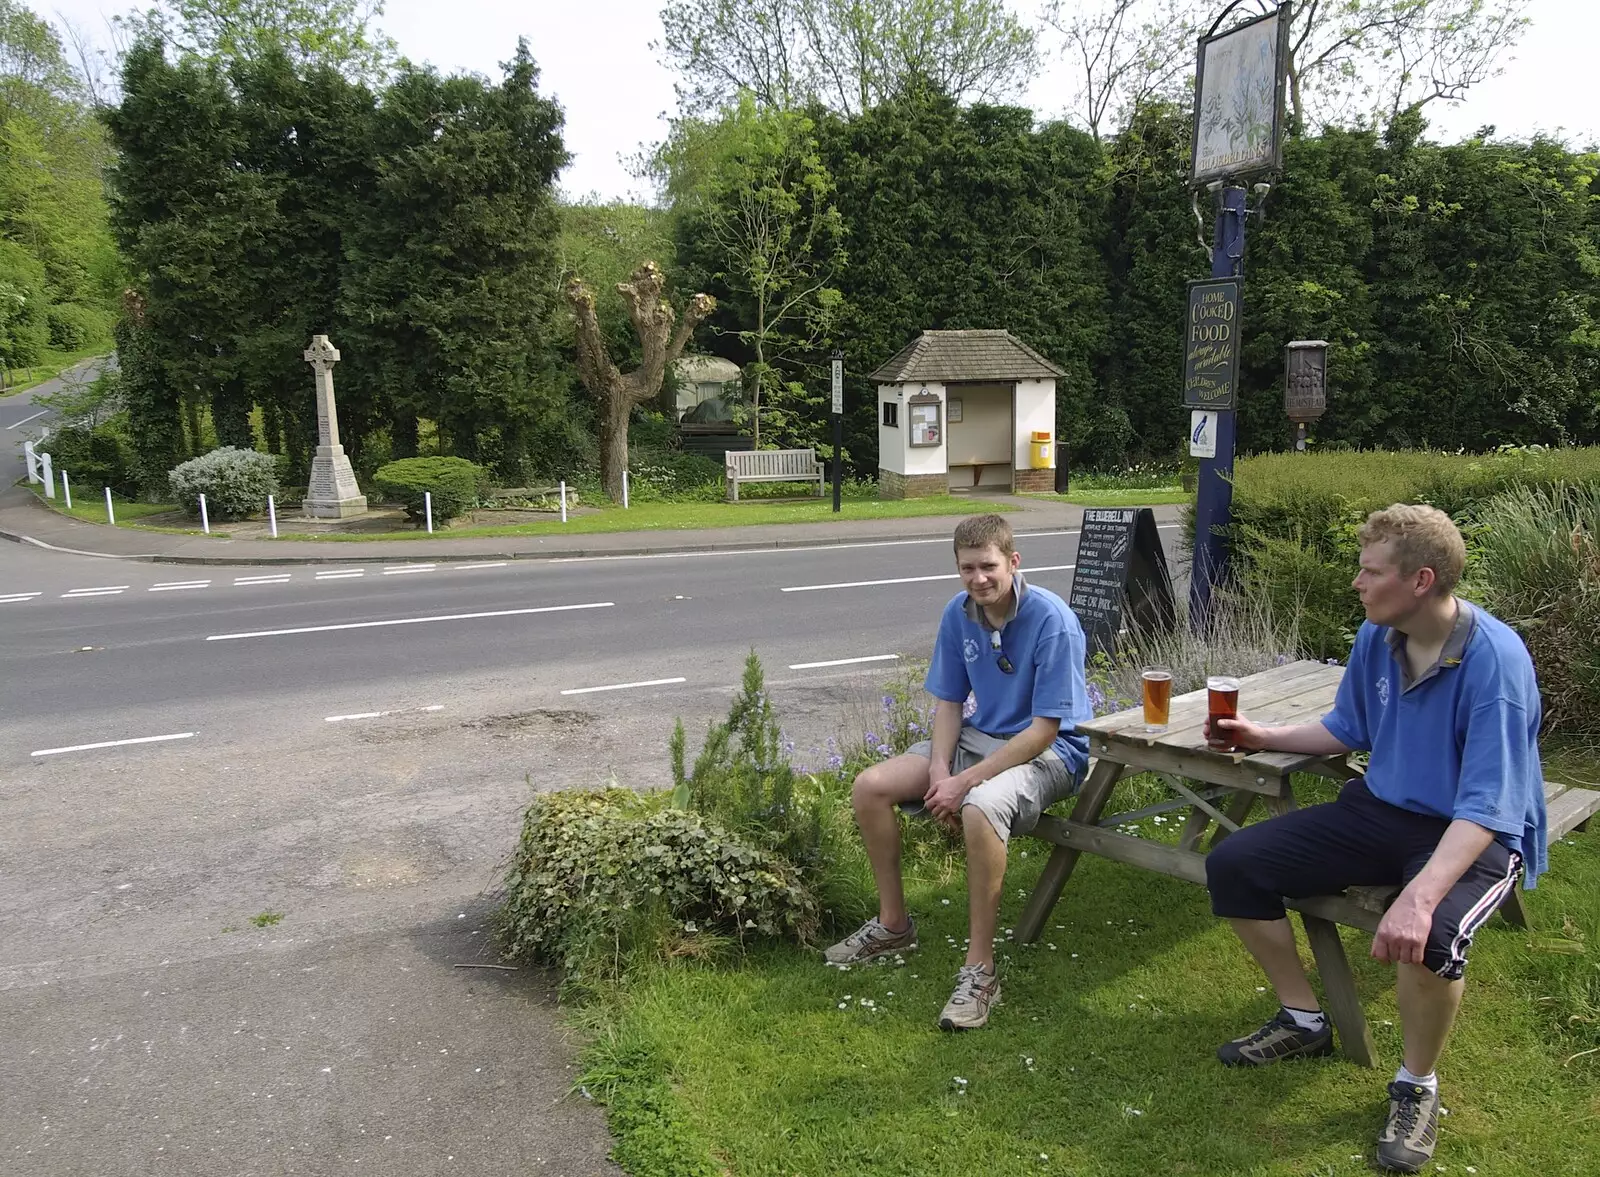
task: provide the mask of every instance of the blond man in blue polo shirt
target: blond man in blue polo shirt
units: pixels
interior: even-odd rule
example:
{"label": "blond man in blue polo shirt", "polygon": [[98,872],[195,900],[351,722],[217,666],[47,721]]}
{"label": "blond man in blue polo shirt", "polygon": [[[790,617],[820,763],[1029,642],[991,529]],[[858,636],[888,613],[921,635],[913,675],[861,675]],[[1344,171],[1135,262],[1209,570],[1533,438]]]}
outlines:
{"label": "blond man in blue polo shirt", "polygon": [[1368,616],[1356,638],[1333,710],[1318,723],[1268,729],[1244,719],[1218,722],[1238,747],[1329,755],[1370,750],[1366,778],[1347,782],[1337,801],[1278,816],[1230,835],[1206,860],[1214,913],[1228,918],[1277,991],[1281,1009],[1265,1026],[1218,1049],[1227,1065],[1257,1065],[1332,1052],[1332,1033],[1297,955],[1283,900],[1337,892],[1349,886],[1401,885],[1402,889],[1380,922],[1370,953],[1398,966],[1397,998],[1404,1039],[1404,1062],[1388,1089],[1390,1111],[1378,1141],[1378,1162],[1387,1169],[1416,1173],[1434,1155],[1440,1105],[1435,1070],[1460,1003],[1467,955],[1473,936],[1522,879],[1530,890],[1546,863],[1546,817],[1537,737],[1542,711],[1533,665],[1523,642],[1504,623],[1452,594],[1466,564],[1463,538],[1449,517],[1433,507],[1398,505],[1371,514],[1360,531],[1360,571],[1353,582]]}
{"label": "blond man in blue polo shirt", "polygon": [[[1001,995],[993,948],[1010,835],[1031,831],[1043,811],[1076,791],[1088,759],[1087,739],[1074,726],[1092,717],[1085,683],[1085,637],[1075,614],[1057,594],[1025,582],[1011,527],[997,514],[967,518],[956,528],[953,547],[964,590],[944,608],[925,686],[936,702],[931,739],[864,771],[854,781],[853,805],[878,888],[879,914],[824,954],[835,966],[861,963],[916,947],[916,927],[906,908],[900,869],[900,834],[896,806],[922,809],[963,836],[968,862],[970,939],[967,956],[938,1024],[947,1031],[982,1027]],[[962,713],[970,692],[977,705],[969,718]]]}

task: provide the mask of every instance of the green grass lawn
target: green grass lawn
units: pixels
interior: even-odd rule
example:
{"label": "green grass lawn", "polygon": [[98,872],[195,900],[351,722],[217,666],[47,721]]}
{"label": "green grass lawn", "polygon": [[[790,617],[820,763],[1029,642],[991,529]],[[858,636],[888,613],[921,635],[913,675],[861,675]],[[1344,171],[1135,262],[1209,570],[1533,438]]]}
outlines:
{"label": "green grass lawn", "polygon": [[8,380],[16,381],[0,390],[0,396],[11,396],[28,390],[57,376],[60,372],[88,359],[109,354],[110,344],[102,343],[92,347],[73,352],[48,351],[40,364],[28,369],[11,369],[6,374]]}
{"label": "green grass lawn", "polygon": [[[170,534],[198,535],[205,534],[198,526],[191,528],[173,528],[141,525],[138,520],[170,513],[177,510],[177,505],[131,501],[118,498],[114,500],[113,507],[116,527]],[[58,482],[56,499],[44,498],[42,486],[33,485],[29,487],[42,503],[59,513],[87,522],[104,524],[108,522],[103,491],[74,491],[72,508],[67,507],[62,486]],[[227,533],[214,527],[210,535],[217,538],[228,538]]]}
{"label": "green grass lawn", "polygon": [[[1227,927],[1211,917],[1203,889],[1086,855],[1037,946],[1007,946],[1001,962],[1004,999],[986,1030],[951,1036],[935,1027],[961,959],[966,922],[964,877],[946,861],[930,860],[908,888],[922,943],[901,965],[828,971],[811,950],[772,946],[725,970],[685,963],[652,967],[612,1001],[590,1010],[587,1089],[608,1099],[619,1160],[633,1177],[691,1174],[967,1177],[974,1173],[1325,1177],[1366,1173],[1385,1105],[1384,1087],[1401,1056],[1390,968],[1369,959],[1370,936],[1346,929],[1346,939],[1381,1058],[1381,1070],[1365,1070],[1336,1057],[1259,1070],[1224,1070],[1212,1056],[1217,1043],[1257,1027],[1276,1008],[1263,980]],[[1600,836],[1583,833],[1552,849],[1552,870],[1529,899],[1531,935],[1496,921],[1477,937],[1462,1021],[1440,1070],[1445,1107],[1436,1172],[1593,1175],[1600,1161],[1600,969],[1593,957],[1600,934]],[[1022,838],[1014,844],[1000,927],[1013,927],[1046,854],[1042,845]],[[1142,835],[1162,837],[1172,828],[1145,821]]]}
{"label": "green grass lawn", "polygon": [[311,535],[283,533],[282,538],[359,542],[380,540],[590,534],[611,532],[704,529],[755,525],[974,514],[1015,509],[1006,505],[980,499],[941,496],[901,500],[843,499],[840,514],[833,514],[831,499],[817,499],[736,503],[716,502],[656,502],[635,504],[628,510],[612,506],[591,514],[573,514],[564,525],[559,520],[498,527],[454,527],[431,536],[421,529],[361,535]]}
{"label": "green grass lawn", "polygon": [[1148,506],[1190,503],[1194,495],[1174,486],[1148,489],[1100,489],[1070,490],[1065,494],[1043,493],[1026,496],[1047,501],[1067,503],[1090,507]]}

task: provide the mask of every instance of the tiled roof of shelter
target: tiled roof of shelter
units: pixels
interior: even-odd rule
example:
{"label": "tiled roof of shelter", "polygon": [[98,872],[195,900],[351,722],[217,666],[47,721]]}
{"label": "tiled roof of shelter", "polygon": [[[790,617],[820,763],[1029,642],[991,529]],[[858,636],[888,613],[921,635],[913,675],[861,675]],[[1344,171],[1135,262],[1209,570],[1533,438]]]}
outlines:
{"label": "tiled roof of shelter", "polygon": [[932,330],[924,332],[868,378],[877,384],[917,381],[958,382],[1005,381],[1052,378],[1064,375],[1064,370],[1049,361],[1005,330],[984,329],[980,330]]}

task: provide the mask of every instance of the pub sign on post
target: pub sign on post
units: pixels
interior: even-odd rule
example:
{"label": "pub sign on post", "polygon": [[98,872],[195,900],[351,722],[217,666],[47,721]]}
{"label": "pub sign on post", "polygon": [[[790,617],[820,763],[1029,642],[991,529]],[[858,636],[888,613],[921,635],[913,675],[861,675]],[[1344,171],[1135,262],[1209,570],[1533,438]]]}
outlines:
{"label": "pub sign on post", "polygon": [[1240,280],[1235,277],[1197,280],[1188,283],[1188,311],[1185,333],[1183,384],[1183,404],[1192,408],[1231,412],[1236,406],[1241,329],[1240,312]]}
{"label": "pub sign on post", "polygon": [[1286,344],[1285,388],[1284,399],[1286,416],[1296,425],[1295,447],[1299,452],[1306,449],[1307,423],[1320,418],[1326,410],[1326,372],[1327,342],[1320,340],[1299,340]]}

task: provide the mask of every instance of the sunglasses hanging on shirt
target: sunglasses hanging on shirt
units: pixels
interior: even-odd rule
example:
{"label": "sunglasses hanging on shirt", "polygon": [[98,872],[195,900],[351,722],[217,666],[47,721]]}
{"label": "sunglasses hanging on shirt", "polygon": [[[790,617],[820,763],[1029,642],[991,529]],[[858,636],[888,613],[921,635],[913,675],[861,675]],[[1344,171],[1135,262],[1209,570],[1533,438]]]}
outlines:
{"label": "sunglasses hanging on shirt", "polygon": [[1001,635],[999,630],[990,630],[990,637],[991,646],[996,658],[996,663],[1001,672],[1006,675],[1011,675],[1015,673],[1015,666],[1001,648]]}

